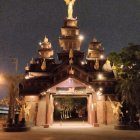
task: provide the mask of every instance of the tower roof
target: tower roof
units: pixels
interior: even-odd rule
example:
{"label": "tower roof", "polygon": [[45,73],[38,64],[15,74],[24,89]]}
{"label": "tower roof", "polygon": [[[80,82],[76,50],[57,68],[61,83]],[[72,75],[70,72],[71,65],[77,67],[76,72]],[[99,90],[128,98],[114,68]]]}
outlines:
{"label": "tower roof", "polygon": [[45,35],[43,42],[41,42],[39,43],[40,47],[40,49],[38,51],[40,56],[44,59],[51,58],[52,57],[54,53],[52,47],[52,46],[47,37]]}

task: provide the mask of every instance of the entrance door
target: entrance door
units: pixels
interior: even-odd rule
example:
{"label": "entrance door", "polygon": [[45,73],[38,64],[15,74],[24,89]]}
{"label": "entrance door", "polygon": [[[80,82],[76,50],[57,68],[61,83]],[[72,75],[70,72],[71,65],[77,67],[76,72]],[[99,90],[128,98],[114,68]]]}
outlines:
{"label": "entrance door", "polygon": [[87,121],[87,98],[85,97],[81,97],[65,96],[54,96],[54,121],[62,121],[60,120],[65,121]]}

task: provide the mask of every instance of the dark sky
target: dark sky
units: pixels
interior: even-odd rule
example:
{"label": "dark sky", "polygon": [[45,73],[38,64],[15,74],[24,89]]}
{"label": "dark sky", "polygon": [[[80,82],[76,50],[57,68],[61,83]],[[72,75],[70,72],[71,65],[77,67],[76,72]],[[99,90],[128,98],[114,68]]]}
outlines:
{"label": "dark sky", "polygon": [[[58,38],[60,34],[60,28],[63,24],[63,21],[67,14],[66,4],[65,6],[64,0],[0,0],[0,56],[0,71],[14,71],[14,65],[11,63],[10,56],[19,58],[19,72],[24,72],[24,67],[29,60],[33,57],[38,56],[37,52],[38,48],[38,42],[42,40],[46,34],[53,46],[55,52],[59,50]],[[82,46],[82,50],[87,50],[88,44],[94,36],[100,41],[101,41],[105,50],[106,54],[112,51],[117,51],[121,48],[127,46],[128,43],[140,44],[140,0],[77,0],[74,9],[74,17],[77,17],[79,21],[79,25],[81,32],[85,37],[84,42]]]}

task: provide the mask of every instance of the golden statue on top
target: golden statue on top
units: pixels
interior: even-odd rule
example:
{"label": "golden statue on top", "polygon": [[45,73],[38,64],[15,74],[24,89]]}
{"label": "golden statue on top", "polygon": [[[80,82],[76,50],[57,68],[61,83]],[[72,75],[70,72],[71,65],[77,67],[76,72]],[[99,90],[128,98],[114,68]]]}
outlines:
{"label": "golden statue on top", "polygon": [[65,4],[68,5],[68,19],[73,19],[73,7],[76,0],[63,0],[67,3]]}

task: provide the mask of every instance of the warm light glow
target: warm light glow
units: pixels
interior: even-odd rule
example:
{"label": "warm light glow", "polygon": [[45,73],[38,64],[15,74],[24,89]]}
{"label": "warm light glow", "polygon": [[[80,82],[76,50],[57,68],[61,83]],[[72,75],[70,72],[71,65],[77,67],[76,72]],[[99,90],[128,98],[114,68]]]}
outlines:
{"label": "warm light glow", "polygon": [[93,102],[92,105],[92,111],[94,107],[94,106]]}
{"label": "warm light glow", "polygon": [[32,99],[36,97],[37,96],[28,96]]}
{"label": "warm light glow", "polygon": [[104,55],[100,55],[100,59],[104,59]]}
{"label": "warm light glow", "polygon": [[103,91],[103,88],[100,87],[99,90],[102,91]]}
{"label": "warm light glow", "polygon": [[4,84],[5,80],[3,75],[1,73],[0,75],[0,84]]}
{"label": "warm light glow", "polygon": [[103,74],[98,74],[98,78],[99,80],[103,80],[104,78]]}
{"label": "warm light glow", "polygon": [[30,79],[29,75],[27,75],[26,74],[25,79]]}
{"label": "warm light glow", "polygon": [[47,92],[44,92],[40,93],[42,96],[47,94],[45,93]]}
{"label": "warm light glow", "polygon": [[30,71],[26,76],[25,74],[25,79],[30,79],[35,77]]}
{"label": "warm light glow", "polygon": [[103,88],[101,86],[97,92],[97,95],[100,96],[103,94],[103,92],[102,94]]}
{"label": "warm light glow", "polygon": [[83,35],[80,35],[79,38],[81,41],[85,38],[84,37]]}
{"label": "warm light glow", "polygon": [[91,89],[93,87],[89,86],[87,86]]}
{"label": "warm light glow", "polygon": [[47,92],[50,92],[50,89],[48,89]]}
{"label": "warm light glow", "polygon": [[84,65],[85,64],[84,61],[81,61],[81,65]]}
{"label": "warm light glow", "polygon": [[55,123],[54,121],[53,125],[50,126],[50,128],[61,129],[65,129],[63,128],[68,129],[73,128],[76,129],[80,129],[78,130],[85,128],[90,128],[94,127],[86,122],[81,122],[83,123],[79,122],[74,122],[68,123],[70,122],[65,122],[61,121],[60,123]]}
{"label": "warm light glow", "polygon": [[40,47],[42,44],[42,42],[39,42]]}
{"label": "warm light glow", "polygon": [[58,102],[55,102],[55,105],[58,105]]}
{"label": "warm light glow", "polygon": [[99,89],[97,92],[98,97],[99,96],[103,95],[102,94],[102,93]]}
{"label": "warm light glow", "polygon": [[123,68],[125,66],[121,65],[120,68]]}

